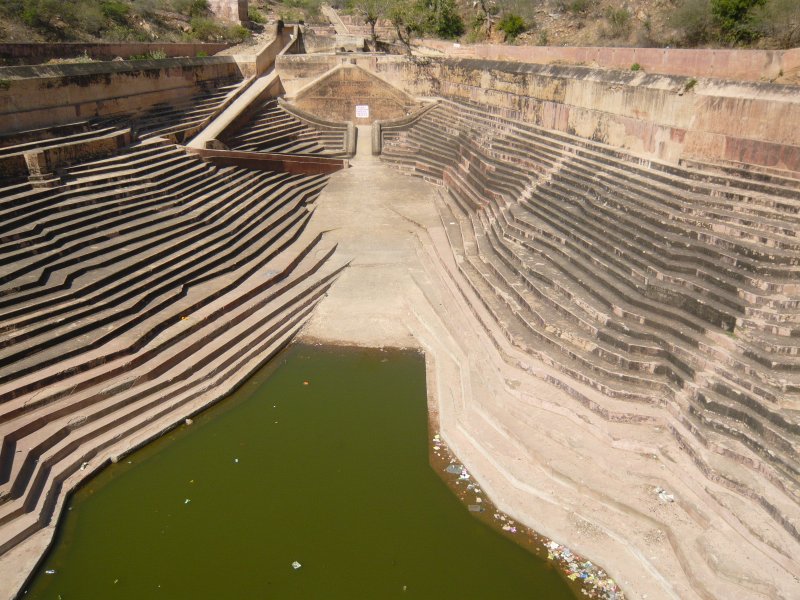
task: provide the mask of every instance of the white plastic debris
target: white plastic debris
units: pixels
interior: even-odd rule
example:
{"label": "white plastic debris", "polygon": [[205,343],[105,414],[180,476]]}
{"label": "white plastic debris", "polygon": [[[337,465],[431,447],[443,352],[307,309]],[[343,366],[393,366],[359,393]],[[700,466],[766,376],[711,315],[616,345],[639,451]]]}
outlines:
{"label": "white plastic debris", "polygon": [[302,567],[301,563],[295,560],[295,561],[292,562],[291,565],[294,570],[297,570],[301,568]]}
{"label": "white plastic debris", "polygon": [[659,499],[663,503],[670,503],[675,501],[674,495],[669,493],[664,489],[660,487],[656,487],[655,492]]}
{"label": "white plastic debris", "polygon": [[46,574],[50,574],[51,575],[56,573],[56,571],[52,569],[50,569],[45,571]]}
{"label": "white plastic debris", "polygon": [[188,499],[185,499],[184,503],[185,505],[189,503],[190,503],[190,499],[186,498]]}

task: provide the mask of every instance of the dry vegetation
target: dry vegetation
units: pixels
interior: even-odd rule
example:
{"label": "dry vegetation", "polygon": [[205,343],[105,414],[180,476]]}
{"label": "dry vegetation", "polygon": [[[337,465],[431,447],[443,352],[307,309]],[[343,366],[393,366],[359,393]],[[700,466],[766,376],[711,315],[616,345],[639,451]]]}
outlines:
{"label": "dry vegetation", "polygon": [[[542,45],[569,45],[786,48],[800,45],[800,0],[328,0],[336,8],[357,15],[374,15],[397,22],[400,32],[413,36],[437,36],[471,42],[485,41]],[[246,28],[216,21],[209,12],[206,0],[0,0],[0,41],[181,41],[189,39],[205,41],[242,41],[250,34]],[[320,7],[324,0],[250,0],[250,19],[257,26],[271,20],[323,22]]]}
{"label": "dry vegetation", "polygon": [[0,4],[0,40],[16,42],[45,41],[188,41],[241,41],[249,36],[249,31],[243,27],[218,21],[210,13],[206,0],[2,0]]}

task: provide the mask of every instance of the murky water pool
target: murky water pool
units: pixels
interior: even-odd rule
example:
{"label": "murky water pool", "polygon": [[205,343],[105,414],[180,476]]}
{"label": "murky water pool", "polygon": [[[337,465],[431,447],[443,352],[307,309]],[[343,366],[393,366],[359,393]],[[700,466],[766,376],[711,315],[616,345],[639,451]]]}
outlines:
{"label": "murky water pool", "polygon": [[315,599],[571,599],[577,597],[549,562],[534,556],[471,515],[429,465],[424,358],[417,353],[292,345],[224,402],[102,472],[72,497],[55,544],[29,587],[26,599]]}

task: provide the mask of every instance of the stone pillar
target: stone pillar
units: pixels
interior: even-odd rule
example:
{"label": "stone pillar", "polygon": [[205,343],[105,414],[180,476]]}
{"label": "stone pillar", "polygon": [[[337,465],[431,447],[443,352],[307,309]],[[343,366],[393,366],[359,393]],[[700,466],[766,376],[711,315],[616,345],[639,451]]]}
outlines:
{"label": "stone pillar", "polygon": [[239,23],[244,23],[248,21],[248,0],[209,0],[208,3],[210,9],[218,18]]}

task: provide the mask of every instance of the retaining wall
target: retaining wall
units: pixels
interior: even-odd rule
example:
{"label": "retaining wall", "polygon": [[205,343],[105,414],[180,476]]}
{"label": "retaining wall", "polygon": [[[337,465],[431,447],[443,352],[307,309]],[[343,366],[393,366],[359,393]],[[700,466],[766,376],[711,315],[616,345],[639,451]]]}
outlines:
{"label": "retaining wall", "polygon": [[800,68],[800,49],[782,50],[694,49],[593,47],[517,46],[481,44],[471,45],[460,45],[440,40],[423,40],[422,45],[444,52],[450,57],[476,58],[486,60],[502,60],[538,64],[559,64],[619,69],[628,69],[637,62],[645,72],[662,74],[753,81],[770,81],[782,75]]}
{"label": "retaining wall", "polygon": [[156,51],[162,52],[168,57],[184,57],[211,56],[231,46],[230,43],[68,43],[1,43],[0,48],[0,61],[7,61],[12,64],[39,64],[55,58],[71,58],[85,54],[96,60],[112,60],[118,57],[125,59],[135,56],[142,56]]}
{"label": "retaining wall", "polygon": [[[346,58],[359,66],[416,96],[443,96],[487,105],[507,117],[591,139],[653,158],[676,162],[682,159],[730,161],[800,173],[800,95],[796,86],[660,75],[624,70],[602,70],[576,66],[523,64],[514,62],[467,59],[409,58],[397,56],[364,55]],[[279,57],[276,68],[289,95],[345,59],[334,55],[309,57]]]}
{"label": "retaining wall", "polygon": [[126,61],[62,65],[10,67],[0,68],[0,135],[12,132],[83,120],[99,116],[142,110],[160,102],[168,102],[190,96],[197,91],[197,84],[241,78],[241,70],[234,56],[144,61]]}

